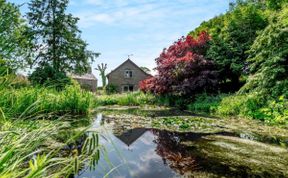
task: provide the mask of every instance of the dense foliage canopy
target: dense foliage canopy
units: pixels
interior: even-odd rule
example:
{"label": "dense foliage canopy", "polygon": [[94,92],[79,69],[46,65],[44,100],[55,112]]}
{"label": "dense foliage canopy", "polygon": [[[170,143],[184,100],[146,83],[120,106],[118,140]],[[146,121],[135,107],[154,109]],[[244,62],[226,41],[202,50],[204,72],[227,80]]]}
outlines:
{"label": "dense foliage canopy", "polygon": [[283,94],[288,95],[288,8],[284,8],[277,16],[273,22],[266,28],[262,34],[258,36],[251,48],[249,52],[251,54],[247,60],[250,64],[250,72],[251,74],[246,84],[241,91],[253,91],[263,95],[279,96]]}
{"label": "dense foliage canopy", "polygon": [[164,49],[159,58],[156,59],[157,66],[156,69],[158,73],[155,77],[145,80],[140,83],[140,89],[147,92],[147,91],[162,95],[165,94],[169,94],[181,96],[185,96],[209,90],[213,90],[217,84],[217,73],[213,62],[208,60],[204,57],[208,47],[208,43],[210,39],[209,35],[205,32],[201,32],[197,38],[194,38],[190,36],[184,37],[180,39],[167,49]]}
{"label": "dense foliage canopy", "polygon": [[[42,70],[42,73],[48,70],[43,69],[48,66],[52,67],[55,74],[59,73],[64,76],[66,72],[81,73],[87,72],[90,67],[90,63],[98,54],[87,50],[87,43],[80,38],[80,31],[77,26],[78,18],[73,17],[72,14],[66,14],[68,0],[49,0],[45,1],[39,0],[32,0],[29,4],[29,11],[27,14],[28,20],[31,27],[30,33],[33,37],[33,48],[35,57],[29,61],[30,64],[37,67],[38,71]],[[51,78],[57,78],[56,76]]]}
{"label": "dense foliage canopy", "polygon": [[0,0],[0,17],[1,15],[0,22],[0,59],[6,61],[5,64],[14,69],[25,66],[24,59],[28,57],[29,53],[29,46],[31,45],[28,37],[26,33],[28,28],[21,16],[19,9],[19,7],[15,5],[4,0]]}
{"label": "dense foliage canopy", "polygon": [[190,32],[190,35],[194,35],[200,31],[205,30],[210,34],[212,38],[211,42],[211,46],[208,51],[206,57],[216,63],[220,76],[221,81],[224,83],[231,81],[234,86],[234,89],[239,89],[240,85],[240,76],[244,76],[247,75],[247,70],[248,64],[246,60],[248,56],[247,52],[250,48],[258,34],[262,30],[267,26],[267,20],[266,16],[263,12],[263,8],[261,4],[255,3],[240,3],[234,7],[227,13],[218,17],[212,19],[207,22],[202,23],[195,31]]}

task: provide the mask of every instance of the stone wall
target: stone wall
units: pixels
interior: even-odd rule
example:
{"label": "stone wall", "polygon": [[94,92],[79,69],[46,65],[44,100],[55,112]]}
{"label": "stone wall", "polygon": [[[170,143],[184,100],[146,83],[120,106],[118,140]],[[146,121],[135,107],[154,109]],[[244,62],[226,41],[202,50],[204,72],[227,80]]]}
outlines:
{"label": "stone wall", "polygon": [[81,88],[82,88],[89,91],[94,92],[96,92],[97,86],[97,80],[83,79],[73,78],[80,84]]}

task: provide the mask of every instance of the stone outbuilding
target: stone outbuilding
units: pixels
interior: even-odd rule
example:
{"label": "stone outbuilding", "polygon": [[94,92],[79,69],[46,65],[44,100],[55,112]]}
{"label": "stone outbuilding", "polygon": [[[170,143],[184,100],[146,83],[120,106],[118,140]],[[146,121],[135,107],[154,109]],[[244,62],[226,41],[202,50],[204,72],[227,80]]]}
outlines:
{"label": "stone outbuilding", "polygon": [[116,87],[118,92],[122,93],[123,92],[130,92],[137,91],[139,88],[139,82],[148,78],[152,76],[144,71],[132,61],[128,58],[128,59],[116,68],[110,72],[107,76],[108,80],[108,84]]}
{"label": "stone outbuilding", "polygon": [[83,75],[76,75],[74,74],[70,76],[74,79],[80,84],[81,88],[88,90],[92,92],[96,92],[97,87],[97,83],[98,81],[96,77],[91,73],[93,72],[88,72],[90,73],[87,73]]}

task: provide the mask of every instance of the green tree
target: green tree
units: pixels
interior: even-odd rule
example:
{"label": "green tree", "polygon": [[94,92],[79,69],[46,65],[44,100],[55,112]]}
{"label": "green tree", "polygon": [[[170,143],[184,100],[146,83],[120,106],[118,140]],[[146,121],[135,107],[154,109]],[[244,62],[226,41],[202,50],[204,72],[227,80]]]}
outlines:
{"label": "green tree", "polygon": [[99,64],[98,63],[97,68],[94,69],[97,70],[100,72],[100,76],[102,79],[102,87],[105,87],[106,85],[106,74],[105,73],[107,68],[107,64],[101,63],[101,65]]}
{"label": "green tree", "polygon": [[0,59],[6,61],[5,64],[11,68],[16,69],[20,67],[24,67],[25,63],[25,58],[28,57],[29,51],[30,41],[28,37],[26,31],[27,33],[28,28],[21,16],[19,9],[19,7],[15,5],[4,0],[0,0],[0,17],[1,15],[0,22]]}
{"label": "green tree", "polygon": [[220,76],[220,80],[224,83],[231,81],[233,87],[240,88],[239,77],[247,74],[247,64],[246,60],[248,56],[247,52],[250,48],[258,34],[262,30],[267,26],[268,22],[266,16],[263,12],[263,8],[260,3],[256,3],[240,1],[238,1],[233,8],[225,14],[221,15],[201,24],[198,28],[189,34],[194,36],[200,31],[205,30],[211,35],[212,39],[209,49],[206,56],[209,59],[214,61],[217,65]]}
{"label": "green tree", "polygon": [[33,37],[35,58],[29,61],[29,65],[41,68],[48,65],[54,69],[56,75],[58,73],[66,74],[66,72],[71,72],[79,74],[87,72],[90,66],[90,62],[100,54],[98,54],[87,50],[87,43],[81,39],[81,33],[77,26],[77,22],[79,19],[74,17],[70,14],[66,13],[68,2],[68,0],[32,0],[29,4],[29,11],[27,15],[28,20],[31,27],[31,34]]}
{"label": "green tree", "polygon": [[281,95],[286,95],[288,98],[288,6],[282,10],[282,11],[274,21],[266,28],[262,34],[258,36],[249,52],[250,55],[248,59],[250,63],[250,76],[246,84],[241,90],[241,92],[255,92],[264,96],[270,96],[277,97]]}

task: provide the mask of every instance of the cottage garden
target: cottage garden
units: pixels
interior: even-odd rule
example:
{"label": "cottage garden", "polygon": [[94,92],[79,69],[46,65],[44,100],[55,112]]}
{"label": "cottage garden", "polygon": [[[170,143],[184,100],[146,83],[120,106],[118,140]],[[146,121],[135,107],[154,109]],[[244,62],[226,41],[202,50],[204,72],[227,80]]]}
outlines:
{"label": "cottage garden", "polygon": [[[1,0],[0,5],[0,130],[0,178],[21,177],[113,177],[117,176],[132,177],[179,177],[183,176],[194,177],[288,177],[288,71],[288,9],[286,0],[240,1],[231,5],[229,11],[205,22],[164,50],[156,60],[157,75],[151,76],[141,69],[143,80],[137,86],[129,84],[113,86],[113,75],[108,75],[108,83],[102,91],[92,92],[83,89],[77,81],[69,77],[68,73],[74,73],[81,76],[89,71],[91,62],[96,61],[99,54],[88,50],[86,42],[82,40],[77,25],[77,19],[66,12],[68,1],[52,0],[45,1],[31,0],[28,11],[24,20],[17,5]],[[35,69],[27,78],[16,73],[29,66]],[[133,71],[125,68],[123,72],[128,72],[125,80],[133,79]],[[102,77],[107,76],[103,70]]]}

